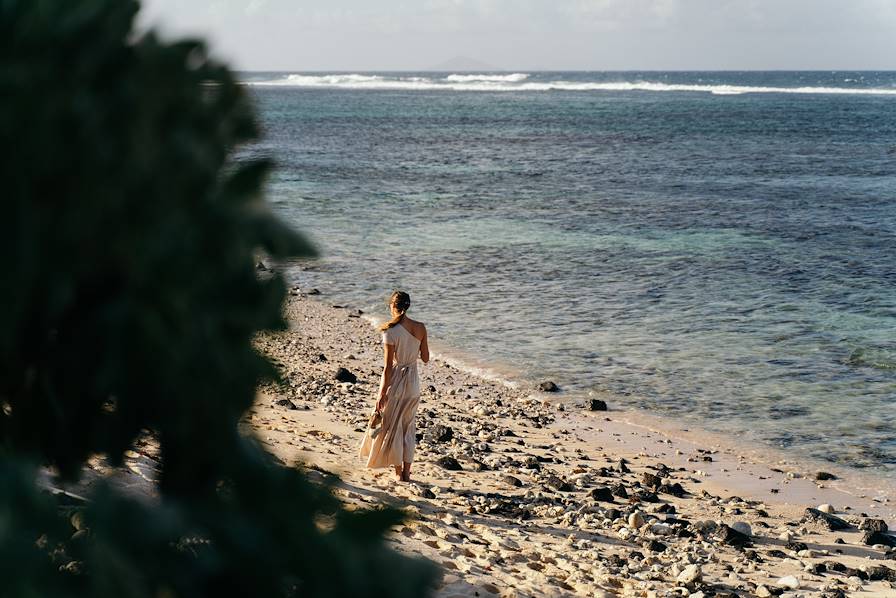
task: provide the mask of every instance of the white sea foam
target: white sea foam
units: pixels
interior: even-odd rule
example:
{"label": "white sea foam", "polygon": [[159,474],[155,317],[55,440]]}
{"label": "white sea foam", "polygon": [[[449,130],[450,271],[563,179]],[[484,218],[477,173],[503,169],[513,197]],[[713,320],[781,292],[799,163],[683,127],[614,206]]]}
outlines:
{"label": "white sea foam", "polygon": [[503,82],[514,83],[523,81],[530,76],[524,73],[514,73],[505,75],[481,74],[454,74],[446,76],[443,80],[451,82],[475,82],[479,81],[490,82]]}
{"label": "white sea foam", "polygon": [[682,92],[708,93],[715,95],[735,95],[755,93],[871,95],[896,95],[896,88],[815,87],[811,86],[792,87],[692,84],[672,84],[644,81],[598,82],[559,80],[551,81],[531,81],[529,75],[522,73],[504,75],[449,75],[443,78],[413,76],[409,77],[356,74],[309,75],[291,74],[274,80],[246,82],[251,85],[317,88],[338,88],[364,90],[425,90],[506,92],[519,91],[611,91]]}

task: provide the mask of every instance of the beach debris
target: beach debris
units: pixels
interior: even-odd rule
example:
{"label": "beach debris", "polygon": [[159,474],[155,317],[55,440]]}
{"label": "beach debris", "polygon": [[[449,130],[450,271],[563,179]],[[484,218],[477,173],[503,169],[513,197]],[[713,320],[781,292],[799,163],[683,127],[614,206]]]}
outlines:
{"label": "beach debris", "polygon": [[881,545],[889,547],[896,547],[896,537],[888,534],[876,531],[866,531],[861,542],[868,546]]}
{"label": "beach debris", "polygon": [[337,381],[352,384],[357,383],[357,376],[344,367],[339,367],[334,376]]}
{"label": "beach debris", "polygon": [[285,407],[291,410],[298,410],[299,408],[293,401],[287,398],[282,398],[284,399],[277,400],[275,404],[282,407]]}
{"label": "beach debris", "polygon": [[869,581],[887,581],[891,583],[896,583],[896,570],[890,568],[883,565],[875,565],[867,568],[866,571]]}
{"label": "beach debris", "polygon": [[454,438],[454,433],[451,427],[441,424],[437,424],[429,427],[425,435],[428,441],[442,443],[450,441]]}
{"label": "beach debris", "polygon": [[863,520],[860,524],[858,529],[865,531],[884,532],[888,532],[888,527],[885,521],[881,519],[872,519],[868,518]]}
{"label": "beach debris", "polygon": [[589,411],[607,411],[608,409],[606,402],[602,400],[593,398],[589,400]]}
{"label": "beach debris", "polygon": [[839,478],[831,473],[823,471],[818,471],[815,475],[815,480],[822,481],[835,480]]}
{"label": "beach debris", "polygon": [[538,385],[538,389],[543,392],[557,392],[560,390],[557,384],[552,381],[544,381]]}
{"label": "beach debris", "polygon": [[722,524],[717,532],[719,541],[727,545],[744,547],[751,544],[749,536],[725,524]]}
{"label": "beach debris", "polygon": [[436,464],[443,468],[447,470],[454,471],[462,470],[461,466],[457,459],[451,456],[446,455],[440,457],[436,460]]}
{"label": "beach debris", "polygon": [[835,531],[848,529],[852,526],[842,519],[836,516],[811,507],[806,509],[802,522],[818,523],[830,531]]}
{"label": "beach debris", "polygon": [[602,502],[613,502],[613,493],[609,488],[605,487],[596,487],[590,490],[590,497],[594,500]]}
{"label": "beach debris", "polygon": [[641,478],[641,483],[646,487],[654,489],[659,488],[662,484],[662,478],[654,474],[647,472],[643,472]]}
{"label": "beach debris", "polygon": [[547,476],[544,483],[548,487],[563,492],[570,492],[574,490],[573,485],[553,473]]}
{"label": "beach debris", "polygon": [[507,484],[514,487],[520,487],[523,485],[522,481],[518,478],[514,476],[510,475],[505,475],[502,477],[502,481]]}

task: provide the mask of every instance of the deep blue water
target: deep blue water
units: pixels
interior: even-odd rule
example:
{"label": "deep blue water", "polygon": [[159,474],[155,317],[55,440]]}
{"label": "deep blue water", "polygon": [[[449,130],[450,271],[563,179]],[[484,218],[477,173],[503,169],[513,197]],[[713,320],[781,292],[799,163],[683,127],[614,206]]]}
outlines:
{"label": "deep blue water", "polygon": [[432,336],[473,362],[515,372],[527,382],[552,378],[573,396],[590,390],[610,395],[617,406],[647,408],[658,414],[847,465],[896,470],[896,73],[532,73],[451,76],[447,73],[248,74],[266,135],[249,153],[272,155],[280,165],[268,188],[275,211],[314,237],[326,256],[318,263],[292,267],[291,276],[303,286],[319,286],[336,300],[383,313],[383,301],[394,287],[410,291],[416,315],[427,322]]}

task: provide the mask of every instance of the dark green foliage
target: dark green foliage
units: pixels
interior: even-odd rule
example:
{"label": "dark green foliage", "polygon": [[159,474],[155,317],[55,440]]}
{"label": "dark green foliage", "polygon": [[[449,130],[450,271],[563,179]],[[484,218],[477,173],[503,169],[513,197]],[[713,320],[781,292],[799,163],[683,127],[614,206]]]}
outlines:
{"label": "dark green foliage", "polygon": [[[248,100],[228,69],[209,60],[201,42],[162,43],[150,35],[135,39],[132,26],[138,3],[127,0],[0,0],[0,132],[4,150],[0,171],[0,439],[0,596],[380,596],[422,596],[433,577],[431,566],[396,555],[383,544],[382,533],[398,521],[395,511],[348,513],[328,491],[310,483],[299,472],[278,466],[237,430],[238,421],[252,403],[258,382],[275,377],[275,369],[251,347],[257,331],[282,327],[283,280],[278,276],[258,279],[254,258],[259,250],[277,258],[311,253],[308,243],[270,215],[260,195],[268,161],[231,162],[233,149],[257,134]],[[159,498],[147,502],[104,488],[90,498],[83,515],[88,531],[75,534],[67,519],[74,508],[37,491],[33,461],[53,466],[66,479],[76,479],[88,457],[99,452],[120,465],[124,453],[146,429],[160,440],[163,464]]]}

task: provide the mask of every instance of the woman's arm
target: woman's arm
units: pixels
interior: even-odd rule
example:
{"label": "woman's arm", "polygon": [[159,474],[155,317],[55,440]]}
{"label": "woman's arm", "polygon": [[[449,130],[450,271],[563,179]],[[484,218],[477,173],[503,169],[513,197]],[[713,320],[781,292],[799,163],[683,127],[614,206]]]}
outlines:
{"label": "woman's arm", "polygon": [[379,399],[377,403],[377,410],[382,410],[385,406],[387,397],[386,394],[390,384],[393,371],[392,364],[394,360],[395,346],[387,344],[384,347],[384,364],[379,393]]}
{"label": "woman's arm", "polygon": [[423,331],[423,335],[422,339],[420,343],[420,355],[421,359],[424,363],[428,363],[430,359],[429,351],[428,346],[428,335],[425,326],[421,323],[420,325]]}

